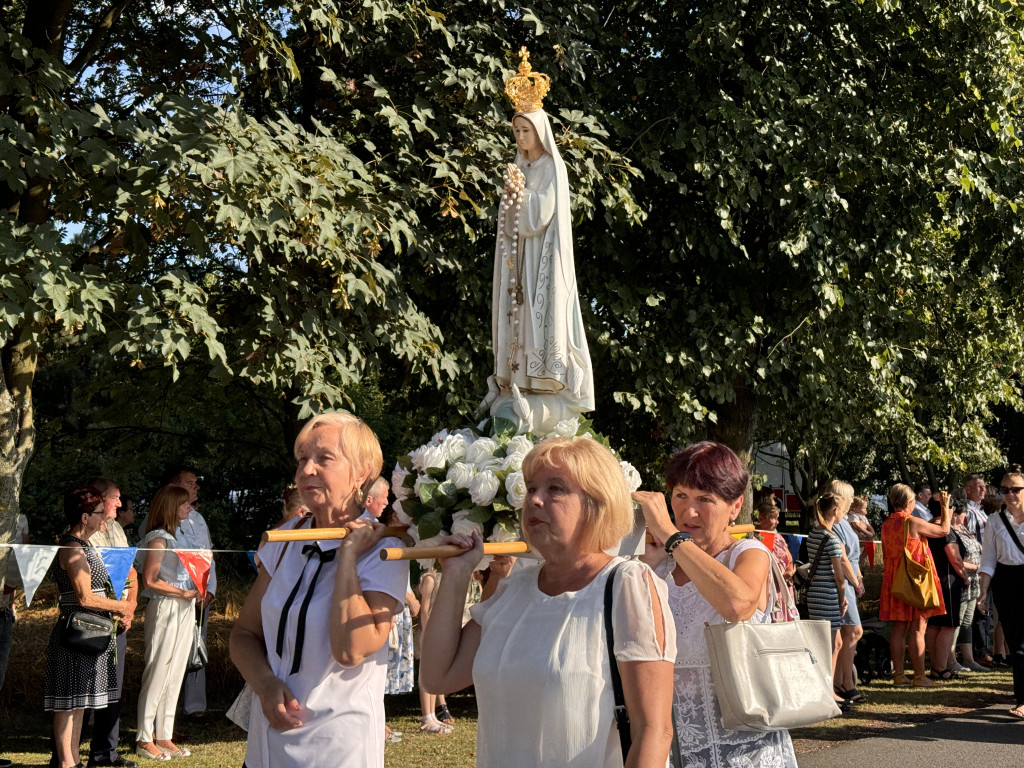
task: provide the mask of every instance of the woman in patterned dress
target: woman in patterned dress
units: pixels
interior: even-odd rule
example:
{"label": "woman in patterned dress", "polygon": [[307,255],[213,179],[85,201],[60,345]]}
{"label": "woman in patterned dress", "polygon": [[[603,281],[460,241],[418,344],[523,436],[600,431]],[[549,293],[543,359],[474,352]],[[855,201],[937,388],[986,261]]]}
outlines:
{"label": "woman in patterned dress", "polygon": [[723,444],[706,441],[693,445],[672,457],[666,471],[666,487],[670,490],[675,522],[670,518],[663,493],[635,492],[632,497],[641,504],[648,528],[656,542],[666,542],[665,550],[671,550],[668,569],[656,568],[658,574],[665,573],[669,592],[669,607],[675,619],[677,652],[674,674],[673,716],[681,768],[796,768],[797,762],[788,730],[763,733],[723,729],[719,700],[713,686],[704,625],[742,621],[771,622],[770,554],[761,542],[750,539],[735,541],[728,529],[741,510],[749,473],[734,452]]}
{"label": "woman in patterned dress", "polygon": [[[888,498],[894,510],[882,525],[881,533],[884,561],[879,620],[895,622],[890,641],[894,686],[911,685],[904,672],[905,655],[909,651],[913,672],[913,685],[917,687],[930,687],[934,684],[925,674],[924,659],[926,622],[930,616],[945,614],[946,608],[940,593],[938,606],[929,610],[916,608],[893,596],[891,592],[893,578],[906,547],[915,561],[935,568],[930,549],[926,541],[927,537],[947,536],[950,529],[951,510],[947,494],[941,492],[936,495],[942,505],[942,514],[938,524],[911,516],[916,501],[913,491],[908,485],[899,484],[892,486]],[[904,536],[905,523],[906,522],[906,540]]]}
{"label": "woman in patterned dress", "polygon": [[[65,646],[61,634],[62,623],[59,618],[47,646],[44,692],[44,710],[54,712],[54,731],[58,768],[76,768],[79,764],[79,744],[85,709],[100,709],[117,700],[116,666],[114,661],[115,643],[113,634],[106,650],[97,655],[83,654]],[[71,611],[83,609],[108,618],[112,614],[123,621],[131,617],[128,603],[105,597],[109,577],[98,552],[88,544],[88,539],[99,530],[104,518],[103,497],[87,487],[80,487],[68,493],[64,500],[64,511],[69,528],[59,539],[58,567],[54,569],[54,577],[60,593],[59,605],[61,618]]]}

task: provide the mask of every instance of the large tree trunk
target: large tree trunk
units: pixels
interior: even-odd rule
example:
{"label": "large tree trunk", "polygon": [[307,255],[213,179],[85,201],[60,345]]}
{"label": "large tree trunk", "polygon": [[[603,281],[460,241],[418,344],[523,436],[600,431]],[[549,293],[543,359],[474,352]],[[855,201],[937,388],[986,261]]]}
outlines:
{"label": "large tree trunk", "polygon": [[[744,383],[734,382],[735,402],[724,404],[717,409],[718,422],[707,425],[707,435],[709,439],[723,443],[731,448],[747,468],[752,472],[755,448],[755,436],[757,424],[757,413],[756,398],[752,390]],[[752,522],[752,487],[748,481],[743,505],[737,523],[748,523]]]}
{"label": "large tree trunk", "polygon": [[[35,434],[31,396],[31,388],[37,363],[35,342],[28,341],[15,344],[11,341],[0,350],[0,543],[10,543],[15,532],[20,508],[20,491],[25,470],[34,448]],[[9,547],[0,547],[0,583],[7,571],[7,559],[11,552]]]}

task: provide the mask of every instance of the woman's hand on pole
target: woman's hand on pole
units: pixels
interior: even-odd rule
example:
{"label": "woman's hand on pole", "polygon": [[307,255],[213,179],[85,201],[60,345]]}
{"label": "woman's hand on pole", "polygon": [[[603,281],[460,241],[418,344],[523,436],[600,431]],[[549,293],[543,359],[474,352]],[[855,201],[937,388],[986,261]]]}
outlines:
{"label": "woman's hand on pole", "polygon": [[665,542],[674,533],[678,530],[671,520],[664,494],[660,492],[644,491],[637,491],[632,494],[632,499],[640,505],[648,530],[660,541]]}

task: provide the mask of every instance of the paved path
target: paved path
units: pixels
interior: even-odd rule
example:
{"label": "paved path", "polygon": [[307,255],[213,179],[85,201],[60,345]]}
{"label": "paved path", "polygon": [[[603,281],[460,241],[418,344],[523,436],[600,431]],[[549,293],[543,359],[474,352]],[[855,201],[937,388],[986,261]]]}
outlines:
{"label": "paved path", "polygon": [[1004,703],[957,716],[894,731],[895,736],[866,738],[797,757],[801,768],[875,768],[891,766],[910,768],[925,766],[936,768],[963,766],[991,766],[1001,768],[1019,768],[1024,765],[1024,721],[1013,721],[1006,713],[1010,704]]}

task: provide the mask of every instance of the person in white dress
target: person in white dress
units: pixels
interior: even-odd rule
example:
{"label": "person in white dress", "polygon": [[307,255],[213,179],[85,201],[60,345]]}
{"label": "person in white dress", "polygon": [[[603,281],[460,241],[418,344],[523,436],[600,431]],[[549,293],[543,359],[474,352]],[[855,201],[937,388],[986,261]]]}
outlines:
{"label": "person in white dress", "polygon": [[[431,690],[449,693],[474,684],[478,706],[477,765],[483,768],[665,766],[671,742],[672,662],[676,651],[664,584],[642,563],[606,555],[632,528],[633,515],[625,480],[611,452],[590,438],[545,440],[528,454],[523,464],[527,490],[521,521],[527,541],[544,560],[540,567],[522,568],[501,581],[493,596],[471,608],[472,620],[462,627],[463,604],[471,574],[484,555],[480,535],[446,537],[446,541],[467,548],[466,554],[443,561],[443,577],[424,639],[422,680]],[[629,715],[632,744],[624,761],[615,719],[611,668],[604,624],[604,596],[607,579],[614,577],[612,599],[613,650]]]}
{"label": "person in white dress", "polygon": [[387,641],[393,617],[401,612],[408,580],[408,563],[380,560],[380,548],[402,544],[394,539],[383,538],[384,528],[362,507],[366,492],[382,470],[382,453],[375,435],[362,421],[346,413],[325,413],[312,418],[301,430],[295,442],[296,482],[310,515],[289,522],[283,528],[349,528],[344,540],[269,543],[262,550],[260,571],[229,637],[231,659],[260,701],[251,709],[245,763],[248,768],[381,768],[384,764],[384,696],[388,656]]}
{"label": "person in white dress", "polygon": [[765,733],[728,730],[722,726],[720,706],[712,681],[703,625],[743,621],[766,623],[771,621],[770,552],[756,540],[735,541],[728,528],[741,511],[749,474],[734,452],[720,443],[704,441],[673,455],[665,473],[675,519],[673,523],[662,493],[638,491],[632,497],[640,503],[649,531],[670,557],[657,568],[668,582],[670,610],[675,620],[677,655],[675,663],[673,714],[677,742],[673,754],[674,763],[683,768],[793,768],[797,765],[790,734],[784,730]]}

